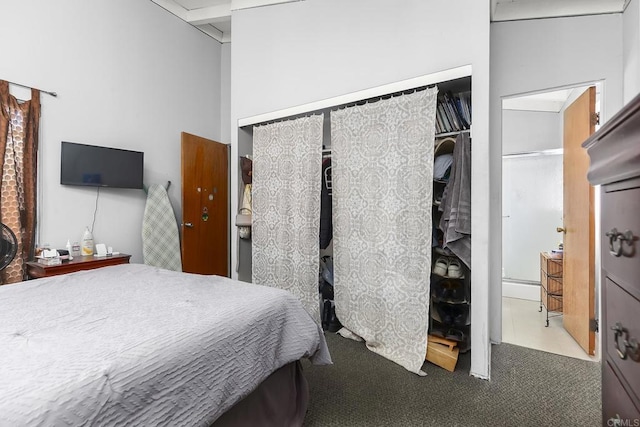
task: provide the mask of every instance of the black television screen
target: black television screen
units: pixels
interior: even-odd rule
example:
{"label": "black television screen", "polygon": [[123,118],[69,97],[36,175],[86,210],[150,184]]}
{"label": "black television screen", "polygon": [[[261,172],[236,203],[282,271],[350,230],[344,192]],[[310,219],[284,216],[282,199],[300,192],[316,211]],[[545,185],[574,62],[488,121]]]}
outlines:
{"label": "black television screen", "polygon": [[60,184],[67,185],[93,186],[143,189],[143,174],[144,156],[143,152],[73,143],[62,141],[61,146],[61,167]]}

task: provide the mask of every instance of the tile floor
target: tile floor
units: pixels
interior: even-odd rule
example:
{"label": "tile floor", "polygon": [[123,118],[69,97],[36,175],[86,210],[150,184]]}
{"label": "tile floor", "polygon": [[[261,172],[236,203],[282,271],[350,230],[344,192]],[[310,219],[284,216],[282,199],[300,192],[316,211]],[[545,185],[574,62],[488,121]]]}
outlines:
{"label": "tile floor", "polygon": [[503,342],[579,359],[597,361],[595,357],[588,356],[562,326],[562,316],[550,317],[556,313],[550,313],[549,327],[545,327],[546,321],[546,310],[538,311],[540,304],[536,301],[503,297],[503,315],[502,319],[503,329]]}

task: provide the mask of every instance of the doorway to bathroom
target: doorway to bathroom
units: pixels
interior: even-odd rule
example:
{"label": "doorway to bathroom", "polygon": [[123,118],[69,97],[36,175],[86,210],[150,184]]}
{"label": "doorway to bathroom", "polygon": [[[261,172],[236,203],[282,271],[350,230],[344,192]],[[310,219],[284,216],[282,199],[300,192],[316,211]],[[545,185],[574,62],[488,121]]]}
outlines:
{"label": "doorway to bathroom", "polygon": [[[595,360],[579,343],[580,334],[575,333],[570,324],[565,327],[565,313],[571,320],[573,306],[563,307],[567,300],[563,296],[563,247],[565,242],[564,224],[566,212],[562,204],[567,202],[562,190],[565,185],[574,185],[563,176],[569,170],[563,164],[570,152],[563,149],[563,144],[574,125],[569,123],[570,116],[578,99],[592,96],[595,110],[599,110],[600,84],[595,84],[519,95],[502,99],[503,174],[502,203],[503,250],[502,254],[503,298],[503,342],[582,359]],[[587,301],[595,299],[593,294],[578,298]],[[570,290],[573,285],[564,284]]]}

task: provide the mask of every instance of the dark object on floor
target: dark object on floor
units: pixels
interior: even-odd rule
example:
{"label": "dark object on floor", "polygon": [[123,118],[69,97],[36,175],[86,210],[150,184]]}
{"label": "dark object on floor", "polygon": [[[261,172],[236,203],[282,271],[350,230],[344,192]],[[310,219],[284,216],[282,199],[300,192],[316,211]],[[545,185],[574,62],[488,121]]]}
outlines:
{"label": "dark object on floor", "polygon": [[321,319],[322,326],[324,330],[331,332],[337,332],[342,326],[337,317],[335,311],[335,303],[331,300],[325,299],[323,303],[323,307]]}

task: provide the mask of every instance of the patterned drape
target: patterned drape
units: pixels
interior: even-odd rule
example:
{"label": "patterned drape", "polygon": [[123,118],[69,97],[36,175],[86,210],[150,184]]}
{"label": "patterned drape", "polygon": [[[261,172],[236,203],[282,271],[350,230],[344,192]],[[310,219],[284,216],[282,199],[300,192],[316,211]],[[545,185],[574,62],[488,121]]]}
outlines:
{"label": "patterned drape", "polygon": [[0,273],[1,284],[19,282],[26,278],[25,262],[33,257],[35,243],[37,162],[38,132],[40,113],[40,91],[33,89],[31,93],[31,100],[21,103],[9,93],[9,82],[0,81],[0,154],[3,160],[2,171],[0,220],[14,232],[18,241],[18,252],[12,263]]}
{"label": "patterned drape", "polygon": [[418,374],[425,359],[428,333],[432,222],[433,155],[437,88],[421,91],[331,112],[332,163],[333,167],[334,285],[337,317],[346,328],[364,339],[369,349]]}
{"label": "patterned drape", "polygon": [[319,234],[323,114],[254,127],[253,141],[252,208],[252,267],[253,283],[281,288],[289,291],[299,298],[313,319],[320,323],[318,282],[319,262]]}

